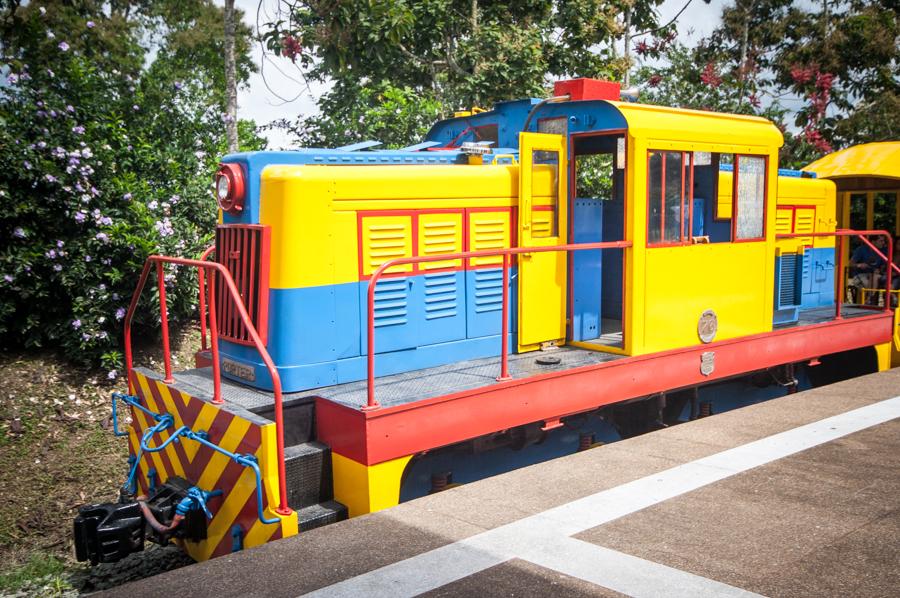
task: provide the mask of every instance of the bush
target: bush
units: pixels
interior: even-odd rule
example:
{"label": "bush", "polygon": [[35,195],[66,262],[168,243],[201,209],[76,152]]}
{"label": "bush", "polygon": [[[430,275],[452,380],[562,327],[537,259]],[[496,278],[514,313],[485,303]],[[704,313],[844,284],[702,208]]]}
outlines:
{"label": "bush", "polygon": [[[221,63],[216,51],[198,56],[196,38],[185,42],[185,28],[202,19],[215,19],[221,12],[206,1],[186,2],[180,14],[106,15],[98,8],[94,16],[84,16],[87,4],[76,9],[69,3],[46,3],[46,8],[32,4],[14,12],[15,25],[4,30],[0,64],[6,71],[0,82],[0,229],[4,242],[0,252],[0,337],[4,348],[59,346],[73,361],[104,366],[115,379],[120,366],[122,321],[145,258],[154,252],[195,257],[211,242],[215,221],[211,174],[225,148],[221,84],[217,87]],[[165,275],[171,319],[187,318],[196,310],[196,274],[173,267]],[[150,334],[158,325],[158,308],[139,310],[135,334]],[[139,43],[151,33],[160,40],[148,65],[148,50]],[[243,127],[246,146],[260,146],[252,127]]]}

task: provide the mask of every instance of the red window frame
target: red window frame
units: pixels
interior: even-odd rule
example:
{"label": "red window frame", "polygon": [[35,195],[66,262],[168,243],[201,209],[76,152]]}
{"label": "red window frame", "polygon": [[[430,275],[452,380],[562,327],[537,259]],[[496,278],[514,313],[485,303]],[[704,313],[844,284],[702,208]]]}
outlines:
{"label": "red window frame", "polygon": [[[734,154],[733,180],[732,183],[732,216],[731,229],[732,243],[757,242],[766,241],[767,231],[768,195],[769,179],[769,158],[767,155],[749,154]],[[762,201],[763,207],[761,236],[757,237],[741,239],[737,238],[738,214],[739,205],[738,200],[738,185],[740,176],[739,167],[741,157],[762,158],[764,163],[763,168],[764,175],[763,182],[763,196]]]}
{"label": "red window frame", "polygon": [[[688,245],[692,244],[693,219],[693,202],[694,158],[692,151],[647,149],[647,194],[646,243],[647,247],[668,247]],[[682,166],[680,207],[682,216],[687,215],[687,222],[682,218],[677,240],[666,240],[665,233],[665,226],[666,204],[665,198],[666,186],[666,157],[667,153],[680,153]],[[653,199],[650,195],[650,158],[655,152],[662,156],[660,195],[659,200],[661,209],[659,229],[660,241],[650,241],[650,207]],[[685,234],[685,224],[687,224],[687,234]],[[687,210],[685,205],[687,201]]]}

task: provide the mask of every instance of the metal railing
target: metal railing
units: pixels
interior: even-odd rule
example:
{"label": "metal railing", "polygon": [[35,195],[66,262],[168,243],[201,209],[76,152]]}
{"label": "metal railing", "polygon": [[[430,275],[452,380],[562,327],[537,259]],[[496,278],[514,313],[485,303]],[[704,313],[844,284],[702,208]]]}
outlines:
{"label": "metal railing", "polygon": [[[131,332],[133,318],[151,269],[155,265],[160,306],[165,382],[170,385],[173,381],[164,272],[164,263],[197,268],[200,273],[208,271],[207,304],[201,307],[201,315],[205,306],[208,310],[210,339],[210,347],[212,355],[213,391],[213,403],[224,404],[221,394],[221,374],[218,353],[218,333],[215,302],[215,276],[219,275],[242,321],[246,325],[251,341],[263,360],[272,380],[276,433],[280,506],[274,510],[281,515],[291,514],[287,499],[286,476],[284,453],[284,431],[282,386],[278,372],[247,312],[236,286],[227,268],[218,262],[152,255],[146,261],[125,318],[124,331],[126,372],[130,373],[133,369],[132,337]],[[135,393],[129,374],[128,379],[129,393]],[[206,251],[203,257],[208,257],[210,250]]]}
{"label": "metal railing", "polygon": [[[888,231],[880,230],[861,230],[839,229],[833,232],[800,233],[780,234],[776,235],[776,239],[780,240],[796,238],[825,237],[835,237],[838,245],[835,249],[835,320],[842,319],[841,309],[844,286],[843,263],[843,256],[844,238],[856,236],[871,249],[890,266],[886,271],[885,291],[890,291],[892,282],[892,273],[895,269],[900,274],[900,269],[883,253],[870,242],[866,237],[871,236],[881,236],[887,238],[887,255],[893,255],[893,239]],[[885,301],[884,312],[891,312],[890,302]]]}
{"label": "metal railing", "polygon": [[[361,408],[367,410],[381,408],[375,397],[375,333],[374,312],[375,292],[378,281],[387,270],[399,266],[432,262],[449,262],[486,257],[502,257],[502,267],[501,350],[501,372],[498,381],[510,380],[508,361],[509,311],[509,271],[511,258],[517,255],[563,251],[567,253],[578,251],[610,249],[623,249],[632,247],[632,241],[605,242],[532,247],[521,247],[441,254],[437,255],[398,258],[384,262],[375,270],[369,279],[367,292],[367,404]],[[415,273],[405,273],[393,273],[405,277]]]}

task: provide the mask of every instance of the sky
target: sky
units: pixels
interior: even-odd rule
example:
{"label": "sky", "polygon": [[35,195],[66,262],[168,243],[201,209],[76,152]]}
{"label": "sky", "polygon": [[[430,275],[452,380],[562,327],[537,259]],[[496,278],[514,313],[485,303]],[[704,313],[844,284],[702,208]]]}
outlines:
{"label": "sky", "polygon": [[[269,55],[265,56],[258,43],[253,49],[253,59],[259,71],[251,76],[248,84],[238,92],[238,117],[252,120],[260,125],[284,118],[292,120],[301,115],[309,115],[316,112],[316,100],[328,87],[323,85],[306,86],[296,66],[288,59]],[[690,0],[690,4],[678,20],[679,37],[689,46],[712,31],[718,23],[722,5],[730,0],[712,0],[708,5],[702,0]],[[255,32],[258,12],[260,25],[271,20],[280,0],[236,0],[236,6],[244,12],[244,20]],[[660,24],[668,23],[689,0],[665,0],[659,7]],[[291,139],[282,131],[275,129],[264,131],[271,149],[292,147]]]}

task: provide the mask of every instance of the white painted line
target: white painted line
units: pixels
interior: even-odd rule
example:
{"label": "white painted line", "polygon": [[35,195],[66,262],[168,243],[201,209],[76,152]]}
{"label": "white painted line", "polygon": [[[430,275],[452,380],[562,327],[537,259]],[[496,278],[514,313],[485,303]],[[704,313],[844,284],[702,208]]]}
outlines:
{"label": "white painted line", "polygon": [[522,556],[534,564],[631,596],[642,598],[658,597],[673,598],[730,597],[741,598],[759,598],[757,594],[690,573],[573,538],[560,537]]}
{"label": "white painted line", "polygon": [[[591,495],[457,542],[314,591],[306,596],[382,596],[393,598],[416,595],[448,584],[514,558],[549,563],[552,557],[534,551],[543,544],[550,546],[564,538],[598,526],[754,468],[900,417],[899,396],[780,433],[703,458]],[[640,575],[658,573],[660,565],[644,561]],[[645,595],[640,587],[634,586],[635,595]],[[621,583],[609,577],[608,583]],[[716,584],[711,580],[704,580],[708,584]]]}

